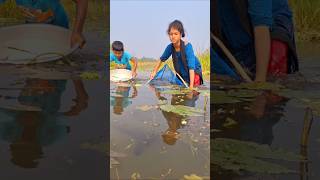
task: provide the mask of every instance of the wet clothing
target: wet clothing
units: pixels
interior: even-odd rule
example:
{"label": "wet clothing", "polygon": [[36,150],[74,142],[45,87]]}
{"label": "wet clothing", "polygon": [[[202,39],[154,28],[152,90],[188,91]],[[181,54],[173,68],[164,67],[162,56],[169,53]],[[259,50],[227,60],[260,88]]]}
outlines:
{"label": "wet clothing", "polygon": [[[298,70],[298,63],[295,44],[293,23],[292,20],[292,13],[289,7],[287,0],[244,0],[240,1],[234,0],[214,0],[212,7],[215,8],[211,10],[213,14],[212,17],[212,30],[215,35],[220,38],[235,57],[248,71],[254,74],[256,70],[256,62],[254,42],[253,27],[263,25],[269,27],[271,32],[271,38],[277,40],[284,42],[288,45],[289,50],[288,51],[287,72],[292,73]],[[212,41],[213,46],[221,56],[224,56],[222,52]]]}
{"label": "wet clothing", "polygon": [[124,51],[122,56],[121,59],[118,59],[111,51],[110,56],[110,62],[116,62],[114,63],[119,64],[126,65],[126,69],[131,70],[131,66],[130,63],[129,63],[132,57],[128,52]]}
{"label": "wet clothing", "polygon": [[[67,28],[69,28],[69,21],[66,13],[64,9],[59,0],[16,0],[16,4],[20,7],[30,12],[35,11],[41,11],[42,15],[41,16],[42,20],[46,23],[55,25]],[[35,19],[29,18],[25,20],[29,23],[36,23],[38,19]],[[0,0],[0,4],[5,2],[7,0]]]}
{"label": "wet clothing", "polygon": [[199,75],[201,79],[201,85],[202,83],[202,70],[201,65],[199,60],[194,54],[192,46],[190,43],[184,45],[184,43],[181,43],[182,45],[179,52],[175,52],[174,48],[172,43],[168,45],[160,58],[161,62],[165,62],[171,55],[173,60],[175,71],[188,83],[190,83],[189,72],[190,69],[194,69],[195,73]]}

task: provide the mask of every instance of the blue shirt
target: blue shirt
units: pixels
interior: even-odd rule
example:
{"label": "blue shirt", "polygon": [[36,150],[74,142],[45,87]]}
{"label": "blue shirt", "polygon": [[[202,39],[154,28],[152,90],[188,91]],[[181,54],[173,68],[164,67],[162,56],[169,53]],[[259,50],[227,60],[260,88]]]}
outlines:
{"label": "blue shirt", "polygon": [[[197,74],[202,75],[201,65],[199,60],[194,54],[193,49],[191,43],[189,43],[185,45],[185,50],[187,65],[189,69],[193,69]],[[189,83],[190,83],[189,72],[185,70],[184,66],[182,61],[181,52],[177,52],[178,62],[182,78]],[[169,44],[166,48],[161,57],[160,58],[161,61],[163,62],[167,60],[171,55],[172,57],[172,52],[173,44]]]}
{"label": "blue shirt", "polygon": [[[48,18],[45,23],[51,24],[67,28],[69,28],[69,23],[67,15],[64,9],[59,0],[16,0],[16,4],[21,7],[26,8],[30,10],[41,10],[42,12],[46,12],[50,10],[54,13],[53,17]],[[0,4],[5,2],[7,0],[0,0]],[[27,20],[28,22],[32,22],[34,20],[28,19]]]}
{"label": "blue shirt", "polygon": [[[225,39],[228,43],[230,50],[235,57],[240,61],[240,63],[253,72],[255,71],[255,59],[254,40],[242,26],[241,20],[235,10],[231,1],[225,0],[218,0],[218,11],[219,17],[221,24],[221,30],[223,35]],[[253,26],[258,26],[262,25],[270,27],[271,31],[279,25],[283,26],[288,27],[292,24],[292,13],[289,7],[287,0],[248,0],[248,13],[250,17],[251,22]],[[289,32],[291,28],[287,28]]]}
{"label": "blue shirt", "polygon": [[119,64],[126,65],[126,69],[131,70],[130,60],[132,57],[128,52],[124,51],[122,57],[121,55],[121,59],[118,59],[111,51],[110,56],[110,62],[116,62],[114,63]]}

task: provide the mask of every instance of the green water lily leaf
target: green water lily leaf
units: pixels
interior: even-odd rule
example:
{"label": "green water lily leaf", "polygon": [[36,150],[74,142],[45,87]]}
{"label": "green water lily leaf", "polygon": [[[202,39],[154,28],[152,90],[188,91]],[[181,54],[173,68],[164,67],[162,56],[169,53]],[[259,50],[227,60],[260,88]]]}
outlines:
{"label": "green water lily leaf", "polygon": [[203,178],[199,176],[198,176],[195,174],[192,174],[188,175],[184,175],[184,180],[203,180]]}
{"label": "green water lily leaf", "polygon": [[260,94],[260,92],[259,91],[251,90],[242,89],[240,90],[231,90],[227,92],[227,95],[232,97],[241,98],[254,98]]}
{"label": "green water lily leaf", "polygon": [[98,80],[100,77],[98,73],[96,72],[84,72],[80,74],[81,79],[88,80]]}
{"label": "green water lily leaf", "polygon": [[210,90],[199,90],[197,91],[201,94],[200,95],[209,97],[210,95]]}
{"label": "green water lily leaf", "polygon": [[163,94],[169,94],[173,95],[186,94],[192,92],[191,90],[187,89],[174,89],[170,90],[165,90],[160,92]]}
{"label": "green water lily leaf", "polygon": [[210,99],[211,98],[213,104],[228,104],[237,103],[241,102],[241,100],[227,95],[227,93],[223,91],[212,91],[211,95]]}
{"label": "green water lily leaf", "polygon": [[167,100],[159,100],[158,103],[158,105],[162,105],[167,104]]}
{"label": "green water lily leaf", "polygon": [[238,124],[236,121],[228,117],[227,117],[223,125],[223,127],[227,127],[225,128],[233,126]]}
{"label": "green water lily leaf", "polygon": [[107,152],[108,148],[108,147],[106,143],[100,143],[96,144],[90,143],[84,143],[80,145],[82,149],[95,150],[101,152]]}
{"label": "green water lily leaf", "polygon": [[[213,165],[217,166],[223,169],[228,170],[241,174],[242,171],[256,173],[280,174],[283,173],[294,173],[297,172],[286,167],[281,165],[273,161],[285,161],[297,162],[304,161],[306,157],[299,155],[279,149],[271,149],[270,146],[257,144],[257,143],[241,141],[232,139],[221,138],[217,138],[212,140],[211,151],[212,151],[211,156]],[[270,163],[268,160],[274,160]]]}
{"label": "green water lily leaf", "polygon": [[285,88],[285,87],[279,84],[272,83],[268,82],[256,82],[252,83],[243,83],[233,86],[233,88],[239,89],[243,89],[260,90],[268,90],[277,91]]}
{"label": "green water lily leaf", "polygon": [[160,105],[160,109],[167,112],[171,112],[184,116],[203,116],[204,114],[204,110],[198,108],[186,106],[180,105]]}

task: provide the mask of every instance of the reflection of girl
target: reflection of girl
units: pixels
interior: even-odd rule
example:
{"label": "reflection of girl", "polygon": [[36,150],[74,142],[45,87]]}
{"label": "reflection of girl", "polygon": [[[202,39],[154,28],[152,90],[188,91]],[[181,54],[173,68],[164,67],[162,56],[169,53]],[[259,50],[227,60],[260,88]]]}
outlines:
{"label": "reflection of girl", "polygon": [[[179,133],[177,130],[181,128],[183,126],[181,122],[189,117],[184,116],[171,112],[162,111],[163,114],[168,124],[168,128],[162,135],[163,140],[166,144],[170,145],[174,145],[176,141],[178,138]],[[192,107],[195,107],[195,103],[199,97],[199,93],[195,91],[192,92],[188,94],[186,94],[172,95],[171,101],[171,105],[180,105]],[[165,100],[166,98],[162,96],[160,91],[156,91],[156,95],[159,99],[160,100]]]}
{"label": "reflection of girl", "polygon": [[42,146],[50,145],[60,139],[71,131],[66,120],[66,116],[76,115],[77,114],[86,107],[86,102],[87,96],[81,81],[75,80],[74,82],[77,94],[76,105],[72,107],[70,111],[63,113],[59,113],[61,95],[65,89],[66,80],[52,80],[28,79],[24,88],[18,98],[18,100],[21,104],[29,106],[38,107],[42,111],[30,111],[14,110],[0,109],[0,137],[5,140],[11,143],[10,148],[12,157],[11,161],[15,164],[25,168],[34,168],[38,165],[38,161],[42,156]]}
{"label": "reflection of girl", "polygon": [[190,88],[201,85],[203,83],[202,76],[202,72],[201,65],[198,59],[195,55],[191,44],[184,41],[182,39],[185,35],[183,26],[181,22],[176,20],[170,24],[167,32],[172,43],[168,45],[154,69],[150,76],[150,80],[154,78],[162,63],[168,59],[172,55],[173,62],[175,71],[182,77],[185,82],[189,83]]}
{"label": "reflection of girl", "polygon": [[[236,105],[232,103],[232,106],[222,105],[214,105],[213,115],[214,121],[213,128],[218,129],[223,131],[220,133],[216,133],[214,137],[234,138],[243,140],[252,141],[262,144],[271,144],[273,140],[273,134],[272,130],[274,125],[278,122],[283,115],[283,107],[287,101],[287,99],[268,92],[266,92],[256,97],[255,101],[248,103],[243,103]],[[238,123],[238,124],[231,127],[224,127],[224,123],[227,118],[235,119]],[[218,109],[228,109],[224,112],[235,112],[232,114],[227,114],[218,113]],[[247,110],[244,108],[249,106],[251,110]]]}

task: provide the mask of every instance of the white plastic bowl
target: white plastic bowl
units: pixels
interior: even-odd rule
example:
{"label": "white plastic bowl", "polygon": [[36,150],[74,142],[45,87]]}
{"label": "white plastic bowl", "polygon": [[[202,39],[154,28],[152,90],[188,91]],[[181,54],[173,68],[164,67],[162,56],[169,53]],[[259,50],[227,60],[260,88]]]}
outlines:
{"label": "white plastic bowl", "polygon": [[72,48],[70,46],[71,31],[65,28],[48,24],[23,24],[21,25],[17,25],[5,27],[0,28],[0,63],[19,64],[25,64],[30,63],[30,61],[36,58],[36,62],[35,60],[34,63],[53,61],[61,58],[64,56],[68,55],[74,51],[79,47],[78,45]]}

